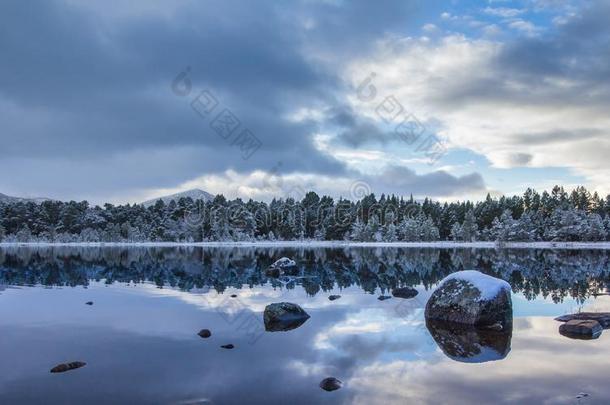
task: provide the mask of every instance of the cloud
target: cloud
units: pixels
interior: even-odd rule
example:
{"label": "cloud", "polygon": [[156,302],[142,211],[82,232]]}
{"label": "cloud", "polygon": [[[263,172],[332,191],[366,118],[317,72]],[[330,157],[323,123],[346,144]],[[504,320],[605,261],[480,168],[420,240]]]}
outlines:
{"label": "cloud", "polygon": [[[15,172],[17,179],[1,179],[0,188],[20,194],[39,190],[63,198],[128,193],[137,188],[174,186],[203,173],[222,172],[231,169],[246,172],[267,168],[283,155],[288,170],[331,174],[345,171],[341,163],[316,150],[312,142],[315,124],[310,121],[295,122],[284,118],[292,111],[321,104],[332,105],[340,82],[333,71],[314,65],[312,55],[321,47],[351,39],[354,51],[359,44],[367,43],[413,11],[412,3],[395,1],[383,5],[355,2],[349,7],[339,3],[301,1],[291,10],[269,1],[260,1],[254,11],[238,1],[178,2],[171,4],[155,1],[145,7],[122,3],[60,1],[46,2],[3,2],[0,6],[0,43],[4,61],[0,66],[0,123],[2,127],[0,158],[4,169],[15,169],[19,160],[28,164]],[[263,145],[251,159],[244,160],[232,145],[211,130],[208,121],[201,120],[191,109],[188,100],[177,97],[170,90],[171,81],[188,65],[194,90],[209,89],[225,108],[229,108]],[[315,34],[304,37],[309,28],[294,22],[309,18],[316,27]],[[154,161],[150,158],[161,156],[165,159]]]}
{"label": "cloud", "polygon": [[[380,44],[375,55],[349,62],[346,67],[346,75],[355,87],[362,79],[362,72],[377,72],[375,85],[379,94],[394,94],[399,100],[409,100],[412,111],[422,119],[437,119],[441,124],[439,134],[448,139],[453,148],[471,150],[486,157],[495,168],[511,168],[523,166],[540,168],[561,167],[586,178],[589,186],[605,192],[610,178],[610,168],[605,157],[610,151],[610,119],[605,112],[610,106],[610,30],[602,17],[610,13],[610,5],[603,2],[593,2],[556,29],[555,34],[529,38],[518,38],[505,42],[477,39],[454,33],[436,41],[424,41],[414,38],[390,39]],[[374,116],[374,106],[351,97],[352,108],[360,114]]]}
{"label": "cloud", "polygon": [[508,18],[515,17],[524,13],[527,10],[521,9],[510,8],[502,7],[486,7],[483,11],[484,13],[492,16]]}

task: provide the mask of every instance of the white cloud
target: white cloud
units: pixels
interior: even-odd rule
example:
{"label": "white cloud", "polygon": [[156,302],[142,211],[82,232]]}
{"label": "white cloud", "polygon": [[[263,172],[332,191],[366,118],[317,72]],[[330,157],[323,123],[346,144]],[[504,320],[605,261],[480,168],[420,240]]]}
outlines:
{"label": "white cloud", "polygon": [[486,14],[499,17],[508,18],[515,17],[522,14],[527,10],[523,9],[520,9],[501,7],[487,7],[482,11]]}
{"label": "white cloud", "polygon": [[442,129],[440,133],[453,147],[468,149],[487,157],[493,166],[503,168],[523,166],[534,167],[563,167],[587,178],[591,187],[601,191],[607,189],[610,173],[607,157],[610,150],[610,118],[605,111],[605,105],[598,105],[574,96],[584,84],[575,76],[560,76],[541,73],[533,79],[520,76],[498,62],[508,47],[503,43],[452,35],[433,42],[423,42],[416,39],[389,40],[381,44],[374,56],[353,62],[346,67],[346,75],[356,87],[362,80],[366,72],[377,72],[373,83],[379,96],[375,101],[359,100],[355,94],[349,98],[353,108],[364,115],[375,119],[374,109],[385,95],[392,95],[408,104],[407,108],[423,120],[436,119],[440,121]]}

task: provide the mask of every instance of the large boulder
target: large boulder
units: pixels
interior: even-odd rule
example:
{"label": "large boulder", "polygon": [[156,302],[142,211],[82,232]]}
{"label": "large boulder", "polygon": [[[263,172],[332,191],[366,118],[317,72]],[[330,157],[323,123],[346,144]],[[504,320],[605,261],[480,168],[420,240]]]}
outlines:
{"label": "large boulder", "polygon": [[426,319],[452,322],[480,327],[493,327],[501,330],[512,326],[512,306],[510,285],[504,281],[473,270],[453,273],[441,281],[427,303],[425,311]]}
{"label": "large boulder", "polygon": [[296,304],[285,302],[268,304],[264,311],[264,318],[265,330],[270,332],[285,331],[291,330],[297,328],[307,321],[310,317],[301,307]]}

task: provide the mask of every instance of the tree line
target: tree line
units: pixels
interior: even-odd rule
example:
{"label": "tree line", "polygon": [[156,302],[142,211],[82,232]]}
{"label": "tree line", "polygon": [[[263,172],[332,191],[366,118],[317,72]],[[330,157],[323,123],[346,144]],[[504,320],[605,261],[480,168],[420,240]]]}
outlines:
{"label": "tree line", "polygon": [[229,200],[219,194],[212,201],[196,200],[188,197],[166,203],[161,200],[148,207],[138,204],[91,206],[87,201],[10,202],[0,203],[0,242],[144,242],[149,241],[182,242],[277,240],[342,240],[365,241],[437,241],[441,240],[474,241],[610,241],[610,194],[605,199],[581,186],[569,192],[556,185],[550,192],[538,192],[530,188],[521,196],[503,196],[496,198],[489,195],[482,201],[437,202],[430,199],[418,200],[403,197],[370,194],[359,200],[335,199],[309,192],[300,201],[290,198],[273,200],[269,203],[239,199]]}

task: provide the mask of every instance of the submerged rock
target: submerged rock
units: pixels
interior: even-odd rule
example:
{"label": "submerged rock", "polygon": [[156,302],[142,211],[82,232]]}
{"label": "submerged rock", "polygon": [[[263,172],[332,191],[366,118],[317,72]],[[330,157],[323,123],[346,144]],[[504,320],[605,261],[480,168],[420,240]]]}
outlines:
{"label": "submerged rock", "polygon": [[392,297],[390,296],[382,295],[377,298],[377,299],[381,301],[388,300],[386,299],[391,299]]}
{"label": "submerged rock", "polygon": [[393,296],[398,298],[409,299],[414,297],[418,295],[418,291],[415,289],[411,287],[403,287],[399,288],[396,288],[392,290],[392,294]]}
{"label": "submerged rock", "polygon": [[426,325],[431,335],[439,347],[447,357],[459,362],[470,363],[480,363],[500,360],[505,358],[511,350],[512,329],[511,327],[501,330],[485,329],[463,324],[442,321],[426,320]]}
{"label": "submerged rock", "polygon": [[567,322],[571,320],[592,320],[596,321],[605,329],[610,327],[610,313],[606,312],[582,312],[580,313],[563,315],[554,319],[561,322]]}
{"label": "submerged rock", "polygon": [[331,301],[337,300],[337,299],[341,298],[341,295],[331,295],[327,298]]}
{"label": "submerged rock", "polygon": [[296,266],[296,262],[295,261],[291,259],[286,257],[282,257],[272,264],[270,267],[275,268],[283,269],[292,267]]}
{"label": "submerged rock", "polygon": [[343,383],[339,380],[333,377],[329,377],[321,381],[319,385],[323,390],[328,391],[334,391],[339,389],[342,387]]}
{"label": "submerged rock", "polygon": [[291,274],[295,273],[297,269],[296,262],[291,259],[286,257],[282,257],[273,263],[266,271],[266,275],[269,277],[274,277],[276,278],[283,274]]}
{"label": "submerged rock", "polygon": [[207,338],[211,337],[211,331],[207,329],[202,329],[202,330],[198,332],[198,335],[203,338]]}
{"label": "submerged rock", "polygon": [[91,301],[89,301],[84,304],[88,305],[93,305],[93,302]]}
{"label": "submerged rock", "polygon": [[564,336],[571,338],[578,339],[597,339],[602,333],[603,329],[599,322],[595,320],[582,320],[575,319],[567,321],[567,322],[559,326],[559,333]]}
{"label": "submerged rock", "polygon": [[271,332],[286,331],[298,328],[310,318],[309,314],[296,304],[285,302],[268,304],[264,311],[264,318],[265,330]]}
{"label": "submerged rock", "polygon": [[510,293],[510,285],[504,281],[484,274],[477,271],[461,271],[450,275],[442,280],[426,304],[425,315],[426,319],[452,322],[476,326],[488,326],[499,324],[503,329],[512,326],[512,303]]}
{"label": "submerged rock", "polygon": [[86,365],[86,362],[76,361],[74,362],[60,364],[54,367],[49,371],[52,373],[59,373],[80,368]]}
{"label": "submerged rock", "polygon": [[235,346],[232,344],[227,344],[225,345],[221,345],[220,347],[224,349],[233,349]]}

